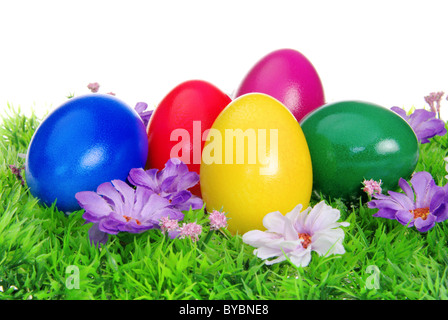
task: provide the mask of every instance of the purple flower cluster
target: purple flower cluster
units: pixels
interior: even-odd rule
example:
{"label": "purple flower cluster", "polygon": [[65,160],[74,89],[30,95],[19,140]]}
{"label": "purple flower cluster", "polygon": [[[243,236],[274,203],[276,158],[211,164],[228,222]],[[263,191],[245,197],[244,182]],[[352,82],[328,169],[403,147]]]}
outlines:
{"label": "purple flower cluster", "polygon": [[395,219],[402,224],[409,227],[414,227],[421,232],[425,232],[434,227],[436,222],[441,222],[448,219],[448,184],[445,187],[437,186],[430,173],[423,171],[414,174],[410,181],[411,185],[406,181],[402,177],[399,181],[399,186],[405,193],[401,193],[392,191],[388,191],[389,196],[377,193],[373,194],[374,200],[368,202],[368,207],[379,209],[373,216],[389,219]]}
{"label": "purple flower cluster", "polygon": [[202,199],[193,195],[188,190],[199,182],[199,175],[195,172],[190,172],[186,164],[177,158],[173,158],[168,161],[163,170],[159,171],[156,169],[143,170],[142,168],[137,168],[131,169],[128,178],[129,182],[135,186],[144,187],[165,198],[169,201],[171,206],[181,211],[189,210],[191,205],[193,210],[202,208],[203,204]]}
{"label": "purple flower cluster", "polygon": [[401,108],[397,107],[392,107],[391,110],[395,112],[408,122],[414,131],[416,135],[419,142],[423,144],[426,143],[430,143],[429,139],[437,135],[441,136],[445,135],[447,131],[445,127],[445,122],[437,118],[435,112],[424,110],[426,109],[416,109],[411,115],[407,115],[405,110]]}
{"label": "purple flower cluster", "polygon": [[127,179],[133,186],[121,180],[115,180],[101,184],[96,192],[90,191],[78,192],[75,196],[81,207],[85,210],[83,217],[86,221],[94,224],[89,231],[90,241],[95,244],[106,243],[108,239],[108,234],[116,234],[120,232],[138,233],[155,228],[160,228],[160,221],[165,218],[179,221],[184,218],[182,211],[192,209],[200,209],[204,206],[201,199],[193,195],[187,189],[195,185],[200,180],[196,172],[189,172],[187,166],[178,159],[170,159],[162,170],[152,169],[145,171],[141,169],[132,169]]}
{"label": "purple flower cluster", "polygon": [[145,110],[148,108],[148,104],[144,102],[138,102],[135,107],[134,109],[136,110],[143,122],[145,126],[146,127],[147,127],[150,119],[154,110]]}
{"label": "purple flower cluster", "polygon": [[[80,205],[85,211],[83,218],[87,221],[96,224],[95,229],[88,233],[93,243],[107,241],[107,237],[98,232],[99,231],[108,234],[116,234],[119,232],[139,233],[153,228],[158,227],[159,221],[162,217],[168,216],[174,219],[183,219],[183,213],[170,207],[168,200],[156,194],[145,188],[138,187],[134,189],[124,182],[119,180],[115,180],[101,184],[97,189],[97,192],[85,191],[76,193],[76,197]],[[92,236],[97,237],[92,240]]]}

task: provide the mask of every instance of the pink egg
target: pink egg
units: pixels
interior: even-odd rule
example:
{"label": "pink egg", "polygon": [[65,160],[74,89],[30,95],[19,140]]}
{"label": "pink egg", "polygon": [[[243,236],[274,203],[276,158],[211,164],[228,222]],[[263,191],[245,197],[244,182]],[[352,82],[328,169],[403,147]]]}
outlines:
{"label": "pink egg", "polygon": [[297,51],[292,49],[280,49],[269,54],[263,58],[251,69],[242,82],[236,93],[236,97],[240,96],[247,93],[256,92],[268,94],[283,103],[292,113],[299,122],[306,114],[325,104],[323,88],[321,81],[317,72],[311,63],[304,55]]}

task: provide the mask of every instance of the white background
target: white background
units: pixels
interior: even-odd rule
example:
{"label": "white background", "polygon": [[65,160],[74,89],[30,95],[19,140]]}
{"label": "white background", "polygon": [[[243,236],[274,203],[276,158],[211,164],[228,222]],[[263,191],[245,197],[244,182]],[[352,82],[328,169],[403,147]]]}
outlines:
{"label": "white background", "polygon": [[[4,112],[8,103],[26,113],[33,108],[40,116],[60,105],[71,92],[77,95],[88,93],[87,83],[99,81],[101,93],[112,92],[132,106],[139,101],[147,102],[152,109],[177,84],[190,79],[202,79],[212,83],[231,95],[250,68],[263,56],[276,49],[293,48],[303,53],[314,65],[322,80],[327,102],[354,99],[368,101],[388,107],[421,108],[426,106],[423,97],[433,91],[448,91],[448,49],[448,1],[399,1],[395,0],[357,1],[340,0],[310,1],[247,1],[242,0],[210,1],[112,1],[85,0],[71,1],[0,1],[0,111]],[[446,121],[448,113],[448,101],[442,100],[442,116]]]}

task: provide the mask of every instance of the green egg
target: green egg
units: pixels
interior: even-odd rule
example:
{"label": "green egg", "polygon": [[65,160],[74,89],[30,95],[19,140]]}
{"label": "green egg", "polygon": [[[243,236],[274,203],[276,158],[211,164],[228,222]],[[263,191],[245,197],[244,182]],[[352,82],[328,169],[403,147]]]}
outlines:
{"label": "green egg", "polygon": [[366,102],[356,101],[343,101],[324,105],[305,117],[300,124],[307,141],[312,161],[313,173],[313,189],[326,196],[348,200],[353,200],[363,194],[362,187],[362,181],[372,179],[382,182],[383,193],[387,191],[396,189],[400,178],[409,178],[417,164],[419,156],[419,147],[416,135],[407,122],[393,111],[378,105]]}

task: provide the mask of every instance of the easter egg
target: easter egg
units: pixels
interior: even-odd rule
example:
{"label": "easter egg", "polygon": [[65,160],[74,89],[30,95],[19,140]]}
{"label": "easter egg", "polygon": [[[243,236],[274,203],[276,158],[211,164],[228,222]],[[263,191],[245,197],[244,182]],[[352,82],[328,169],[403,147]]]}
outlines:
{"label": "easter egg", "polygon": [[74,195],[80,191],[95,191],[98,185],[115,179],[126,180],[130,169],[144,167],[147,159],[147,140],[146,131],[142,121],[134,110],[122,101],[110,95],[92,94],[70,99],[57,108],[44,119],[32,137],[27,154],[26,163],[26,181],[32,195],[38,198],[45,204],[51,206],[55,200],[58,210],[69,212],[81,209]]}
{"label": "easter egg", "polygon": [[325,105],[311,113],[301,121],[301,126],[307,140],[312,160],[314,181],[313,186],[316,191],[330,197],[352,200],[363,194],[362,187],[362,181],[372,179],[377,181],[381,180],[383,192],[396,189],[400,177],[407,179],[415,169],[419,156],[418,142],[414,132],[407,122],[394,112],[390,110],[372,103],[356,101],[343,101]]}
{"label": "easter egg", "polygon": [[[189,170],[199,174],[202,149],[205,143],[205,139],[204,132],[211,127],[218,114],[226,107],[231,100],[231,98],[209,82],[198,80],[189,80],[178,85],[167,94],[155,109],[148,125],[148,152],[147,169],[154,168],[161,170],[170,158],[178,158],[186,164]],[[201,196],[199,183],[189,190],[197,196]]]}
{"label": "easter egg", "polygon": [[322,84],[318,74],[311,62],[301,53],[292,49],[280,49],[269,54],[256,63],[244,78],[236,92],[236,97],[252,92],[258,92],[268,94],[282,102],[292,113],[298,122],[307,114],[325,103],[324,93]]}
{"label": "easter egg", "polygon": [[203,150],[200,177],[202,196],[208,211],[219,210],[227,212],[229,232],[241,234],[254,229],[264,230],[262,222],[266,214],[275,211],[285,214],[301,203],[305,209],[310,201],[312,186],[312,171],[311,160],[306,140],[299,124],[291,113],[282,103],[268,95],[257,93],[250,93],[235,99],[219,115],[208,133],[207,140]]}

